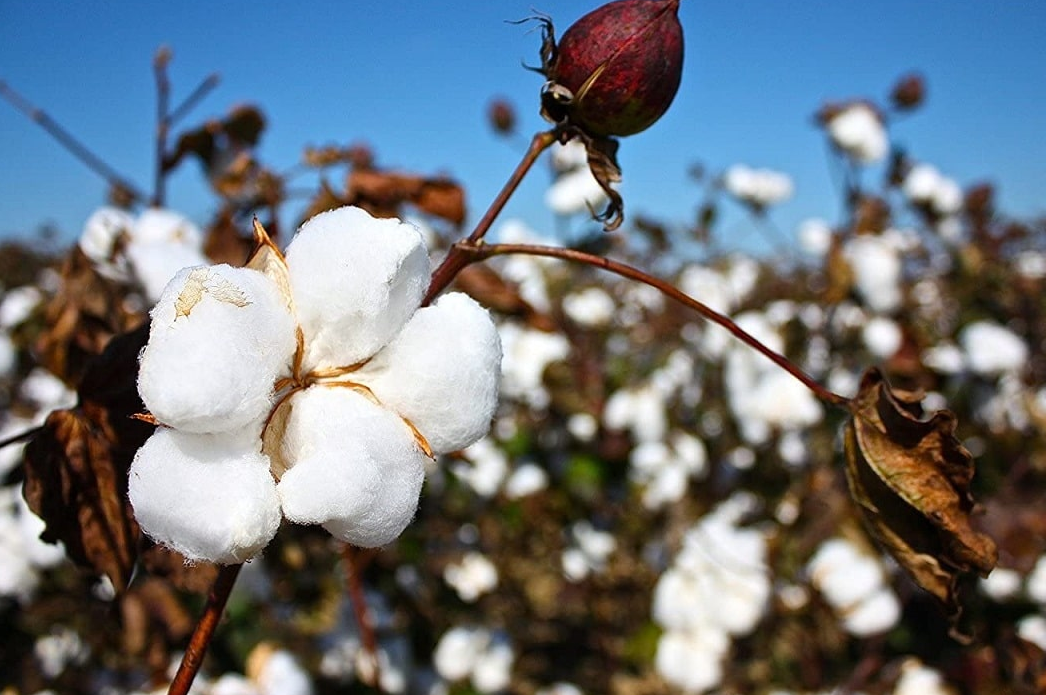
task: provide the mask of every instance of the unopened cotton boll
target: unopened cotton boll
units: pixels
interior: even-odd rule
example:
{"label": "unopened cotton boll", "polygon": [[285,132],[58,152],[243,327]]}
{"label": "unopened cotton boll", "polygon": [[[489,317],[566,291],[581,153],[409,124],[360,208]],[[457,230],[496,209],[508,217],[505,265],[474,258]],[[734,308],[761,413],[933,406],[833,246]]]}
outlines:
{"label": "unopened cotton boll", "polygon": [[277,486],[285,517],[297,523],[321,524],[337,539],[363,547],[377,547],[393,541],[410,522],[415,513],[424,477],[426,457],[406,423],[397,415],[350,388],[319,388],[313,387],[293,396],[281,452],[288,465]]}
{"label": "unopened cotton boll", "polygon": [[411,422],[427,440],[434,453],[443,453],[465,448],[488,432],[497,403],[501,353],[500,338],[489,313],[470,297],[462,293],[450,293],[439,298],[433,306],[418,309],[395,339],[353,376],[367,384],[384,404]]}
{"label": "unopened cotton boll", "polygon": [[227,431],[245,427],[263,417],[271,407],[273,383],[279,374],[288,371],[295,348],[294,320],[276,285],[261,273],[248,269],[223,265],[182,269],[170,283],[152,311],[149,341],[141,355],[138,388],[146,407],[160,422],[187,432],[208,433]]}
{"label": "unopened cotton boll", "polygon": [[128,472],[128,493],[137,521],[149,537],[181,553],[188,559],[230,564],[243,562],[256,554],[274,537],[281,519],[280,508],[267,457],[260,453],[261,442],[256,433],[238,431],[230,434],[198,435],[160,427],[138,451]]}
{"label": "unopened cotton boll", "polygon": [[286,256],[297,315],[306,343],[305,369],[347,367],[372,356],[398,333],[420,304],[429,280],[429,261],[421,234],[415,227],[395,219],[377,219],[356,207],[343,207],[314,216],[302,226],[289,245]]}

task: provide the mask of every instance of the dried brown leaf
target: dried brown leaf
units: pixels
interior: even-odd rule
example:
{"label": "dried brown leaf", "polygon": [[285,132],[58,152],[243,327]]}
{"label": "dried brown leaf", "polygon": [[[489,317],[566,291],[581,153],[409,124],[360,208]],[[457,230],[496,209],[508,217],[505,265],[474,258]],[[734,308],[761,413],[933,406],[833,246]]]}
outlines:
{"label": "dried brown leaf", "polygon": [[69,557],[78,563],[108,576],[118,592],[126,588],[135,561],[139,532],[127,499],[127,471],[134,454],[154,428],[130,416],[144,409],[136,390],[137,357],[148,335],[147,325],[137,330],[113,339],[100,357],[89,364],[79,390],[80,403],[76,408],[52,412],[41,430],[26,446],[24,495],[31,509],[44,520],[46,527],[40,538],[49,542],[63,542]]}
{"label": "dried brown leaf", "polygon": [[973,572],[985,576],[996,566],[997,550],[993,540],[970,525],[974,504],[969,488],[975,470],[972,457],[955,436],[956,418],[950,411],[938,411],[925,421],[917,417],[918,401],[893,391],[878,369],[869,369],[863,377],[858,395],[848,404],[852,417],[845,430],[847,476],[852,494],[872,532],[917,584],[940,600],[954,628],[961,612],[957,587],[960,576]]}
{"label": "dried brown leaf", "polygon": [[347,186],[348,194],[347,203],[358,206],[379,217],[396,217],[402,215],[401,209],[404,204],[411,204],[423,212],[443,219],[455,225],[462,224],[466,215],[464,190],[459,184],[446,177],[430,177],[369,169],[355,169],[350,173]]}

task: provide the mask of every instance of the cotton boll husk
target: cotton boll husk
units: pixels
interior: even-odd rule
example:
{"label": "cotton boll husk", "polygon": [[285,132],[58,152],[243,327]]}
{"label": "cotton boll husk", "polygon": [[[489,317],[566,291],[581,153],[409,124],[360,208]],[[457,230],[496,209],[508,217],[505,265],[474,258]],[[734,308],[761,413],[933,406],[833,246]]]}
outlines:
{"label": "cotton boll husk", "polygon": [[502,354],[499,335],[489,313],[470,297],[462,293],[451,293],[441,297],[433,306],[418,309],[400,333],[353,377],[367,384],[382,402],[417,427],[436,454],[462,449],[475,442],[487,432],[496,407]]}
{"label": "cotton boll husk", "polygon": [[[221,265],[204,268],[184,269],[172,281],[151,313],[152,320],[148,344],[141,354],[138,387],[146,407],[160,422],[188,432],[208,433],[239,429],[260,418],[271,408],[274,380],[287,372],[296,347],[294,321],[276,285],[258,271]],[[184,303],[205,276],[199,301],[186,311]],[[177,309],[181,295],[183,310]]]}
{"label": "cotton boll husk", "polygon": [[160,427],[137,452],[129,471],[128,494],[137,520],[145,533],[158,542],[176,550],[190,559],[227,564],[239,563],[255,556],[274,536],[282,519],[275,484],[269,471],[269,459],[260,452],[261,441],[255,428],[224,434],[190,434]]}
{"label": "cotton boll husk", "polygon": [[284,513],[290,521],[305,524],[321,524],[338,539],[362,547],[378,547],[397,538],[414,516],[423,482],[426,458],[406,423],[397,415],[350,388],[315,386],[293,397],[281,451],[289,467],[277,485]]}
{"label": "cotton boll husk", "polygon": [[717,630],[706,628],[699,628],[694,631],[669,631],[662,634],[658,642],[655,658],[655,667],[658,673],[670,683],[689,693],[701,693],[718,685],[722,679],[722,659],[729,647],[729,641],[725,634]]}
{"label": "cotton boll husk", "polygon": [[376,219],[357,207],[343,207],[314,216],[302,226],[288,247],[286,256],[298,320],[303,332],[307,349],[304,363],[307,370],[350,366],[372,356],[398,333],[419,305],[428,285],[430,265],[421,233],[413,226],[394,219]]}

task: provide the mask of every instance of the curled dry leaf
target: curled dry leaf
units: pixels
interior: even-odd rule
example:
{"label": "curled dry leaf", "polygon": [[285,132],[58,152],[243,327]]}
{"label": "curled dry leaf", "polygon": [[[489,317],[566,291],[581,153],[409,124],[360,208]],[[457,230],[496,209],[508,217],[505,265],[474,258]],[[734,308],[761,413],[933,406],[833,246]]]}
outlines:
{"label": "curled dry leaf", "polygon": [[919,401],[893,391],[877,368],[864,373],[858,395],[848,403],[852,417],[845,429],[847,476],[852,494],[872,532],[917,584],[941,601],[954,630],[961,612],[957,587],[960,575],[975,572],[985,577],[995,566],[998,551],[992,539],[970,526],[974,503],[969,488],[974,472],[973,458],[955,436],[956,417],[949,411],[939,411],[927,420],[918,418]]}
{"label": "curled dry leaf", "polygon": [[424,213],[443,219],[457,226],[463,224],[466,214],[464,189],[453,180],[443,177],[429,177],[370,169],[354,169],[349,175],[347,187],[348,194],[345,204],[356,205],[379,217],[400,217],[402,204],[411,204]]}
{"label": "curled dry leaf", "polygon": [[137,357],[147,338],[148,326],[144,325],[135,331],[113,339],[102,355],[89,364],[79,389],[79,405],[72,409],[55,411],[49,415],[41,431],[26,445],[24,495],[30,507],[46,524],[42,539],[49,542],[62,542],[71,560],[108,576],[117,591],[125,590],[135,561],[139,534],[127,497],[127,471],[134,454],[153,430],[152,426],[130,416],[144,410],[136,389]]}

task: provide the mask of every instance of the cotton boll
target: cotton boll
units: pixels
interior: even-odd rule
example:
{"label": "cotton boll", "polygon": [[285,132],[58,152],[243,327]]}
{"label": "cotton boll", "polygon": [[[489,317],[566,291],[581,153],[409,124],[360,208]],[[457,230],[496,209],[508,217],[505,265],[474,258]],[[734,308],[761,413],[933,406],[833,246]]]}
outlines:
{"label": "cotton boll", "polygon": [[872,107],[863,103],[854,103],[841,110],[826,123],[829,136],[834,145],[858,162],[868,164],[879,161],[886,155],[889,145],[886,132],[882,120]]}
{"label": "cotton boll", "polygon": [[457,681],[468,677],[475,665],[482,650],[489,640],[489,634],[485,631],[473,628],[461,627],[454,627],[444,633],[437,644],[433,656],[433,663],[440,676],[449,681]]}
{"label": "cotton boll", "polygon": [[509,465],[507,455],[489,438],[482,438],[465,449],[464,453],[466,461],[456,461],[453,465],[452,470],[455,475],[469,486],[478,494],[484,497],[490,497],[496,494],[508,474]]}
{"label": "cotton boll", "polygon": [[872,310],[883,313],[891,312],[900,305],[902,298],[900,286],[901,272],[901,259],[896,249],[888,240],[879,236],[863,235],[851,239],[844,248],[844,254],[854,273],[857,291]]}
{"label": "cotton boll", "polygon": [[126,211],[113,207],[106,206],[98,209],[89,217],[85,224],[78,242],[79,248],[93,263],[98,272],[105,277],[118,281],[126,281],[130,279],[130,270],[126,256],[117,252],[121,239],[128,240],[135,223],[134,218]]}
{"label": "cotton boll", "polygon": [[1031,614],[1019,620],[1017,624],[1017,633],[1021,639],[1028,641],[1036,645],[1046,651],[1046,618],[1040,614]]}
{"label": "cotton boll", "polygon": [[481,553],[475,552],[470,552],[463,557],[460,563],[448,565],[445,569],[443,575],[444,581],[457,592],[460,599],[468,603],[473,603],[482,595],[490,592],[497,586],[498,578],[497,570],[493,563]]}
{"label": "cotton boll", "polygon": [[362,547],[375,547],[387,544],[400,535],[415,514],[424,477],[426,458],[406,423],[397,415],[350,388],[315,386],[293,396],[281,452],[289,467],[277,485],[285,516],[296,523],[321,524],[338,539]]}
{"label": "cotton boll", "polygon": [[566,682],[556,682],[537,691],[536,695],[584,695],[583,691],[574,684]]}
{"label": "cotton boll", "polygon": [[850,542],[841,538],[833,538],[822,544],[809,562],[807,569],[813,582],[833,607],[844,609],[866,598],[882,585],[882,570],[877,561],[859,550]]}
{"label": "cotton boll", "polygon": [[869,351],[878,359],[886,359],[895,355],[902,343],[902,332],[897,323],[891,319],[883,317],[874,317],[863,327],[862,336],[865,344]]}
{"label": "cotton boll", "polygon": [[208,690],[208,695],[264,695],[257,686],[245,677],[238,674],[224,674],[216,679]]}
{"label": "cotton boll", "polygon": [[785,174],[767,169],[754,169],[747,166],[738,164],[730,167],[723,176],[723,182],[726,190],[743,202],[762,208],[786,200],[792,196],[794,188],[791,178]]}
{"label": "cotton boll", "polygon": [[843,613],[843,623],[845,628],[850,634],[860,637],[865,637],[882,633],[894,627],[901,616],[901,609],[899,601],[891,590],[885,587],[881,587]]}
{"label": "cotton boll", "polygon": [[822,257],[830,250],[834,233],[828,223],[820,218],[804,220],[799,226],[798,237],[800,245],[804,252],[814,256]]}
{"label": "cotton boll", "polygon": [[480,654],[474,666],[471,679],[473,687],[480,693],[495,693],[506,689],[511,681],[511,671],[514,659],[514,654],[511,646],[504,640],[494,639],[490,645]]}
{"label": "cotton boll", "polygon": [[279,504],[267,457],[260,453],[260,438],[248,432],[209,435],[189,434],[160,427],[138,451],[131,465],[128,478],[128,494],[137,520],[144,532],[156,541],[180,552],[189,559],[228,564],[240,563],[254,556],[274,537],[281,520]]}
{"label": "cotton boll", "polygon": [[22,382],[19,389],[19,395],[24,399],[32,403],[41,411],[47,411],[71,407],[76,404],[77,394],[56,376],[42,367],[35,367]]}
{"label": "cotton boll", "polygon": [[567,316],[580,325],[588,327],[598,327],[605,326],[612,321],[616,306],[612,297],[604,289],[597,287],[590,287],[567,295],[563,299],[563,309]]}
{"label": "cotton boll", "polygon": [[1033,600],[1040,604],[1046,605],[1046,555],[1042,555],[1038,559],[1026,579],[1026,594]]}
{"label": "cotton boll", "polygon": [[124,251],[136,278],[150,302],[156,302],[162,295],[168,284],[179,271],[185,268],[209,264],[209,260],[198,247],[182,243],[160,242],[156,243],[130,243]]}
{"label": "cotton boll", "polygon": [[171,210],[162,208],[147,208],[137,217],[131,230],[132,242],[136,244],[146,244],[169,243],[198,248],[202,247],[203,239],[203,234],[199,227],[181,214]]}
{"label": "cotton boll", "polygon": [[443,295],[433,306],[418,309],[397,337],[351,378],[367,383],[382,403],[410,421],[424,436],[435,454],[455,451],[471,444],[488,432],[497,402],[501,355],[500,338],[488,312],[463,292]]}
{"label": "cotton boll", "polygon": [[954,695],[955,691],[944,683],[942,676],[938,671],[924,665],[914,658],[906,661],[901,668],[901,673],[892,695]]}
{"label": "cotton boll", "polygon": [[17,366],[18,358],[17,350],[9,335],[0,331],[0,379],[9,377]]}
{"label": "cotton boll", "polygon": [[988,321],[978,321],[965,326],[960,333],[959,339],[966,356],[966,362],[970,369],[976,373],[987,376],[993,376],[1022,369],[1027,362],[1029,350],[1026,342],[1010,329]]}
{"label": "cotton boll", "polygon": [[980,587],[985,594],[996,601],[1005,601],[1015,598],[1020,591],[1022,580],[1020,573],[1013,569],[997,567],[987,577],[980,580]]}
{"label": "cotton boll", "polygon": [[565,172],[589,166],[587,148],[580,140],[575,139],[563,144],[558,143],[550,149],[550,157],[553,168],[558,172]]}
{"label": "cotton boll", "polygon": [[570,215],[585,212],[603,205],[607,199],[607,195],[587,166],[560,175],[545,193],[545,203],[551,211],[558,215]]}
{"label": "cotton boll", "polygon": [[258,686],[260,695],[311,695],[314,691],[308,674],[297,661],[292,654],[283,650],[276,650],[267,656],[254,678]]}
{"label": "cotton boll", "polygon": [[506,322],[499,329],[503,350],[501,389],[504,395],[522,399],[532,407],[543,408],[548,404],[548,394],[543,384],[543,374],[548,365],[566,358],[570,351],[570,343],[563,335],[556,333],[548,333]]}
{"label": "cotton boll", "polygon": [[428,285],[430,265],[422,237],[417,228],[394,219],[376,219],[358,207],[343,207],[314,216],[303,225],[288,247],[286,256],[298,319],[306,342],[305,366],[307,370],[350,366],[372,356],[398,333],[419,305]]}
{"label": "cotton boll", "polygon": [[7,330],[24,322],[43,299],[41,291],[33,286],[27,285],[8,290],[0,300],[0,329]]}
{"label": "cotton boll", "polygon": [[288,374],[295,347],[294,321],[276,285],[258,271],[221,265],[183,269],[170,283],[151,313],[150,338],[140,357],[139,392],[147,408],[161,422],[184,431],[203,433],[229,431],[247,426],[265,415],[271,406],[274,381],[279,375]]}
{"label": "cotton boll", "polygon": [[694,631],[669,631],[662,634],[659,640],[655,657],[655,669],[666,681],[688,693],[702,693],[719,684],[723,676],[722,659],[729,647],[729,641],[723,632],[712,629],[699,629]]}
{"label": "cotton boll", "polygon": [[548,476],[544,469],[534,463],[524,463],[515,469],[505,482],[505,494],[510,499],[517,499],[531,495],[548,488]]}

